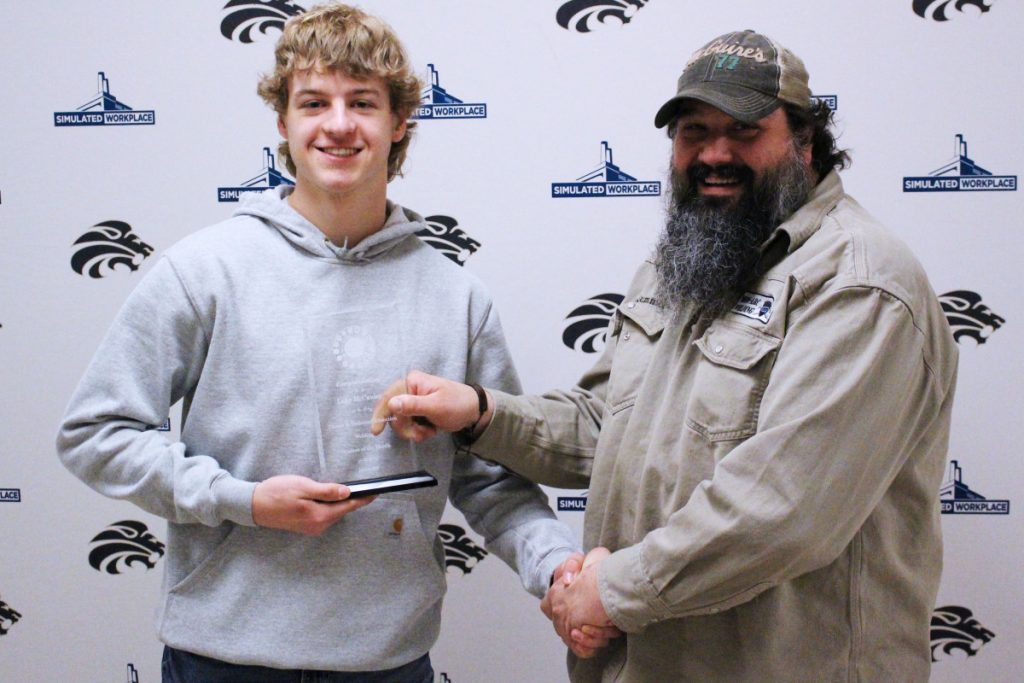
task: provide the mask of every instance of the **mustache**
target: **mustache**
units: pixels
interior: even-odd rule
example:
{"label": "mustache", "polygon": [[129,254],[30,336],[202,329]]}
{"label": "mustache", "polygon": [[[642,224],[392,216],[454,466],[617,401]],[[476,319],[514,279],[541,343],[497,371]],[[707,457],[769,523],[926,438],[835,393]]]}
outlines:
{"label": "mustache", "polygon": [[737,164],[721,164],[712,166],[698,161],[687,169],[687,178],[691,184],[704,181],[712,174],[724,180],[736,180],[746,184],[752,183],[754,179],[754,172],[749,166]]}

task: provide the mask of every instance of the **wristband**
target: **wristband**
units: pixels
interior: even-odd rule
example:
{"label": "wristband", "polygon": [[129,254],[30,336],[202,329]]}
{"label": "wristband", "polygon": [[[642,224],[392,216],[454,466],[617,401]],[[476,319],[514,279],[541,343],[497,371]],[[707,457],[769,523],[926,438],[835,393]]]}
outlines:
{"label": "wristband", "polygon": [[472,424],[457,432],[459,439],[465,442],[471,442],[473,439],[473,435],[488,406],[486,391],[478,384],[470,382],[469,386],[476,392],[478,400],[479,414]]}

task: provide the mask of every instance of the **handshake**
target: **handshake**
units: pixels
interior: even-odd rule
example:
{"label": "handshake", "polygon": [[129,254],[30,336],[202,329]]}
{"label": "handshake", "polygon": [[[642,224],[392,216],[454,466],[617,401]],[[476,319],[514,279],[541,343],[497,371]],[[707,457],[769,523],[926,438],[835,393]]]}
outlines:
{"label": "handshake", "polygon": [[604,609],[599,596],[597,570],[601,561],[611,553],[607,548],[599,547],[590,551],[585,557],[578,552],[568,558],[555,570],[550,587],[540,606],[542,611],[552,622],[556,632],[575,655],[581,658],[591,658],[612,639],[622,635],[621,631],[613,625]]}
{"label": "handshake", "polygon": [[[468,385],[412,370],[404,379],[396,381],[381,395],[374,408],[371,423],[371,434],[380,435],[388,424],[399,437],[419,442],[443,432],[471,432],[474,437],[489,424],[493,411],[492,400],[483,390],[478,391]],[[606,547],[592,549],[585,557],[579,553],[571,555],[554,571],[550,588],[541,604],[542,611],[552,622],[557,633],[574,654],[582,658],[592,657],[612,639],[623,635],[607,616],[599,596],[597,571],[599,564],[611,553]]]}

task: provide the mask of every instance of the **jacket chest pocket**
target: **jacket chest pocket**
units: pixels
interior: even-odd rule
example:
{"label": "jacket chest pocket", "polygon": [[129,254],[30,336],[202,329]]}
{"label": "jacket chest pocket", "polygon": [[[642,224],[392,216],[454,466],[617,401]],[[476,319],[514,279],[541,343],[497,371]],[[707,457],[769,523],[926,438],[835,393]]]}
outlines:
{"label": "jacket chest pocket", "polygon": [[666,325],[665,314],[655,306],[630,302],[621,304],[612,322],[610,334],[616,338],[616,347],[609,380],[608,399],[608,408],[613,415],[633,406],[640,387],[650,367],[655,348]]}
{"label": "jacket chest pocket", "polygon": [[746,327],[729,325],[720,321],[711,326],[700,339],[694,343],[701,352],[687,408],[687,426],[711,442],[743,439],[751,436],[756,430],[761,399],[766,388],[781,340]]}

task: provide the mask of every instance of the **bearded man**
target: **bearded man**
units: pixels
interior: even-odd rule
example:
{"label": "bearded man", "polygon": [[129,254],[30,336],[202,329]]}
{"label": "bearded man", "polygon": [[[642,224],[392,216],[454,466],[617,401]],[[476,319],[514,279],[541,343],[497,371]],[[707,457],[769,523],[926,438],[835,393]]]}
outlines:
{"label": "bearded man", "polygon": [[379,412],[401,416],[394,427],[410,438],[424,439],[436,429],[462,432],[474,452],[545,485],[589,489],[583,545],[593,549],[587,563],[556,579],[542,605],[569,648],[572,681],[672,682],[927,681],[930,667],[929,623],[942,569],[939,492],[948,442],[958,352],[926,274],[908,249],[845,193],[839,175],[849,158],[836,148],[828,108],[812,101],[805,66],[795,55],[763,35],[745,30],[721,36],[694,54],[655,121],[672,139],[672,193],[667,224],[652,261],[642,264],[611,323],[603,356],[572,390],[517,397],[412,372],[407,393],[384,397]]}

